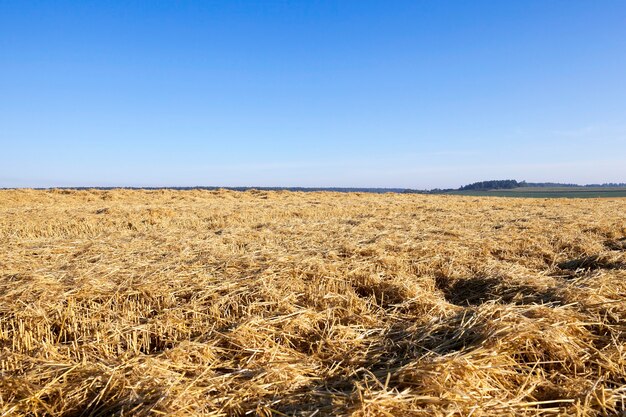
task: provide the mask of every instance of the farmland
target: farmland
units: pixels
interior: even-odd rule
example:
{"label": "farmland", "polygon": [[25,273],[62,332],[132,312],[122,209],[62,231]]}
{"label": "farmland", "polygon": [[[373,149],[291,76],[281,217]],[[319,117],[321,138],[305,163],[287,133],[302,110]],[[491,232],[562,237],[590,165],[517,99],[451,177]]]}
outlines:
{"label": "farmland", "polygon": [[0,416],[179,416],[274,415],[409,416],[626,415],[626,199],[525,199],[443,195],[211,190],[3,190],[0,197]]}
{"label": "farmland", "polygon": [[468,190],[447,192],[446,194],[471,196],[486,196],[509,197],[538,198],[605,198],[626,197],[626,187],[517,187],[519,188],[488,190]]}

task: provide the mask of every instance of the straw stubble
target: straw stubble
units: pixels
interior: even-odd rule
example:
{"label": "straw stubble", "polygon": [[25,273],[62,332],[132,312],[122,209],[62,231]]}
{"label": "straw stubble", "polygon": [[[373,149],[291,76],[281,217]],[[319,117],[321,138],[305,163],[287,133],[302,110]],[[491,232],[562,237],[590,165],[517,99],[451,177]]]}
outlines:
{"label": "straw stubble", "polygon": [[545,200],[390,194],[137,190],[32,191],[0,191],[0,416],[296,415],[389,416],[626,415],[626,199]]}

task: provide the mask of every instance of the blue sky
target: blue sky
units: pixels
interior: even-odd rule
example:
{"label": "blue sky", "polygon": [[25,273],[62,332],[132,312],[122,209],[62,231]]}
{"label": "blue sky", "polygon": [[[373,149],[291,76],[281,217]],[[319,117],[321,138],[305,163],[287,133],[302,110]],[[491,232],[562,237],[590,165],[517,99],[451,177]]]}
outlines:
{"label": "blue sky", "polygon": [[626,1],[321,1],[281,2],[137,1],[120,2],[0,1],[0,187],[47,186],[333,186],[429,188],[452,187],[479,180],[509,178],[532,181],[595,182],[626,182]]}

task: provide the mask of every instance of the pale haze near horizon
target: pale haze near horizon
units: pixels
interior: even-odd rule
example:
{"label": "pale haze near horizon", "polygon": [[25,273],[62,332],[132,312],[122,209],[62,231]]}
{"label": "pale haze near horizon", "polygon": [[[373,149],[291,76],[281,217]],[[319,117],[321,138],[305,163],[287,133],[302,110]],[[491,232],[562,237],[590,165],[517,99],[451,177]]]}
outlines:
{"label": "pale haze near horizon", "polygon": [[0,187],[111,186],[263,186],[449,188],[480,180],[507,179],[577,183],[626,182],[626,15],[626,3],[618,2],[233,2],[112,2],[108,3],[25,2],[0,2]]}

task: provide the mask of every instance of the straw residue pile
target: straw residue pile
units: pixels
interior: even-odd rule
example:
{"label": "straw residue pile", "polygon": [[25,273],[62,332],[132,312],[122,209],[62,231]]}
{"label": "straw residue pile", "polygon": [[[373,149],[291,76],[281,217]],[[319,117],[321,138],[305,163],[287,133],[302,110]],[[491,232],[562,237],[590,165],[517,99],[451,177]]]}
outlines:
{"label": "straw residue pile", "polygon": [[390,194],[197,191],[0,190],[0,416],[296,415],[389,416],[626,415],[626,199],[580,200],[510,199]]}

